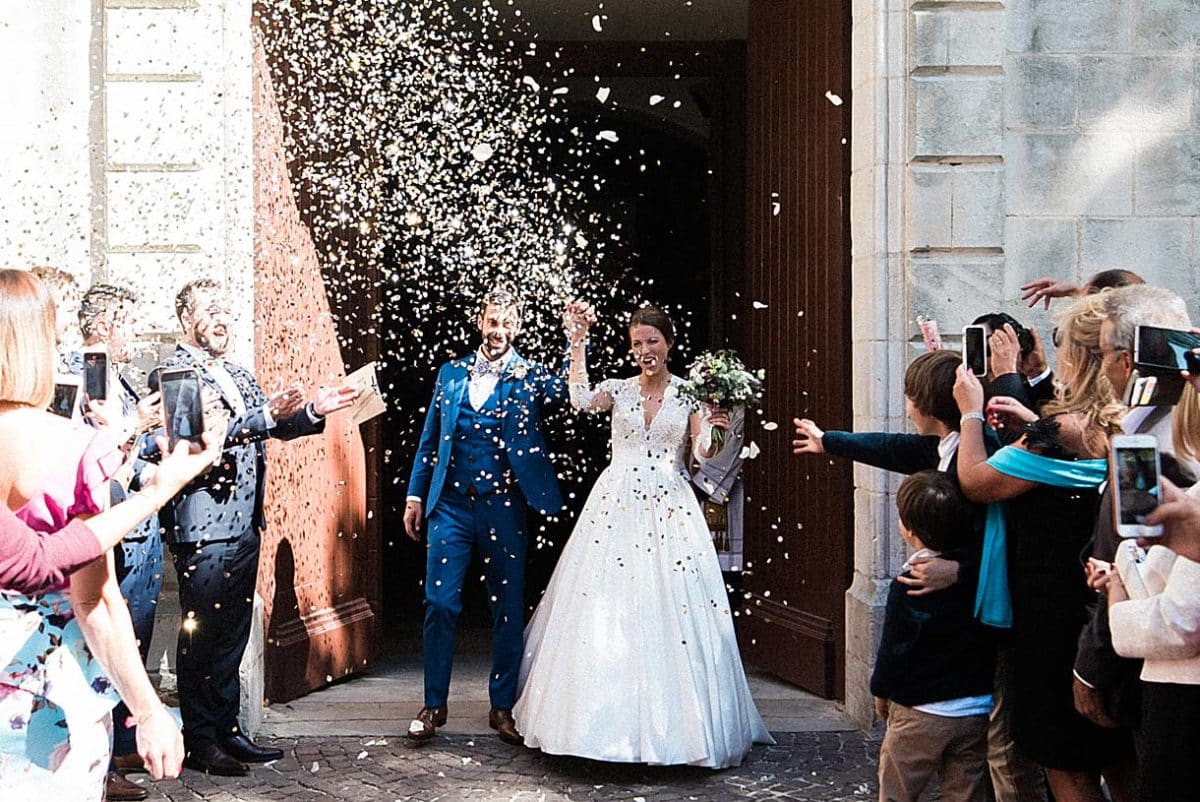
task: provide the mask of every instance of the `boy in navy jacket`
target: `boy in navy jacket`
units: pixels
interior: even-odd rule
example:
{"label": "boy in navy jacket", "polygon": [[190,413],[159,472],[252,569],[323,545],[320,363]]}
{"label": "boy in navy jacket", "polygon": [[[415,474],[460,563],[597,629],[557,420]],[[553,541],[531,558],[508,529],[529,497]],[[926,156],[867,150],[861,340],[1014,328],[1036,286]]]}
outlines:
{"label": "boy in navy jacket", "polygon": [[[879,759],[880,802],[916,802],[934,773],[938,774],[942,797],[947,802],[984,802],[988,783],[987,752],[988,715],[992,706],[995,648],[991,634],[973,617],[974,581],[960,581],[943,590],[920,596],[909,595],[907,586],[896,579],[889,590],[882,636],[870,685],[878,715],[888,724]],[[969,547],[976,534],[973,511],[951,476],[936,470],[924,470],[907,477],[897,492],[900,534],[917,550],[915,556],[935,554],[953,558],[958,551]]]}

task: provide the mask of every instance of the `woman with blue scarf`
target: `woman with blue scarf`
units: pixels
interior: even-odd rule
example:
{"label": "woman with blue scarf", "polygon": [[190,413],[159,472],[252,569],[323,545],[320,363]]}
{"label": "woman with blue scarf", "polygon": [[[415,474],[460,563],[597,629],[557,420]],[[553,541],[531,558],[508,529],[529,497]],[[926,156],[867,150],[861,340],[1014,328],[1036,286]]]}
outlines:
{"label": "woman with blue scarf", "polygon": [[1127,737],[1092,724],[1074,710],[1072,683],[1077,638],[1095,595],[1085,582],[1078,555],[1090,538],[1096,519],[1100,487],[1106,476],[1110,435],[1120,432],[1119,421],[1124,411],[1100,370],[1099,332],[1106,315],[1102,297],[1089,295],[1066,310],[1058,330],[1058,383],[1055,400],[1045,408],[1046,417],[1027,425],[1020,440],[988,457],[984,445],[984,391],[977,378],[961,370],[954,393],[963,414],[957,471],[963,492],[973,501],[989,504],[976,605],[977,617],[992,626],[1011,629],[1002,681],[1012,709],[1012,735],[1019,749],[1046,769],[1048,782],[1057,802],[1103,802],[1100,779],[1103,772],[1114,792],[1114,802],[1122,802],[1127,779],[1114,770],[1133,749]]}

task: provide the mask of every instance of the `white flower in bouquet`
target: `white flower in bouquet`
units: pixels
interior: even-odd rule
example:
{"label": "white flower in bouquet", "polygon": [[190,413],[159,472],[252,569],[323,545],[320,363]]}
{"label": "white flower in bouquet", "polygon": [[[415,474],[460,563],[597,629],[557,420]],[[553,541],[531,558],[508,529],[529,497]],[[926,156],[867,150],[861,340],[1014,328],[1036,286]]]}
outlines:
{"label": "white flower in bouquet", "polygon": [[[680,395],[697,403],[726,408],[742,405],[756,404],[761,401],[765,375],[763,370],[751,371],[744,364],[735,351],[727,349],[701,353],[688,369],[686,378],[679,388]],[[724,446],[725,432],[720,429],[713,429],[712,437],[719,450]]]}

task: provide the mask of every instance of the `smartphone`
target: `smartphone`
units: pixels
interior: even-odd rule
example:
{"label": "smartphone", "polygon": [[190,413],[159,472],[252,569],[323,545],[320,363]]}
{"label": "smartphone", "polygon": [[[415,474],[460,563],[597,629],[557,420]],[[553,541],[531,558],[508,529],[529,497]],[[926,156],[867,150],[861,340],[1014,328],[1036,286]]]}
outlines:
{"label": "smartphone", "polygon": [[80,398],[82,386],[82,381],[80,377],[71,375],[59,375],[55,377],[54,395],[49,410],[53,413],[69,419],[75,419],[80,417]]}
{"label": "smartphone", "polygon": [[1134,363],[1140,367],[1169,371],[1182,371],[1197,372],[1200,367],[1200,357],[1193,353],[1193,349],[1200,348],[1200,335],[1189,331],[1147,326],[1140,326],[1135,330],[1134,351]]}
{"label": "smartphone", "polygon": [[1161,526],[1150,526],[1145,523],[1146,517],[1159,505],[1162,495],[1160,477],[1160,461],[1156,437],[1148,435],[1116,435],[1112,439],[1111,478],[1114,524],[1118,535],[1123,538],[1153,537],[1160,536],[1163,530]]}
{"label": "smartphone", "polygon": [[1139,368],[1131,371],[1123,399],[1126,406],[1132,407],[1145,406],[1172,406],[1178,403],[1186,383],[1181,376],[1173,372],[1152,373],[1144,376]]}
{"label": "smartphone", "polygon": [[979,324],[972,324],[963,327],[962,331],[963,343],[963,363],[967,370],[976,376],[981,377],[987,375],[987,352],[986,343],[988,332],[987,326]]}
{"label": "smartphone", "polygon": [[161,393],[164,424],[170,449],[174,449],[178,442],[185,440],[199,444],[204,431],[201,386],[197,372],[191,368],[165,369],[158,372],[158,385]]}
{"label": "smartphone", "polygon": [[89,400],[102,401],[107,398],[108,374],[108,356],[106,351],[102,349],[87,349],[82,352],[83,364],[84,392]]}

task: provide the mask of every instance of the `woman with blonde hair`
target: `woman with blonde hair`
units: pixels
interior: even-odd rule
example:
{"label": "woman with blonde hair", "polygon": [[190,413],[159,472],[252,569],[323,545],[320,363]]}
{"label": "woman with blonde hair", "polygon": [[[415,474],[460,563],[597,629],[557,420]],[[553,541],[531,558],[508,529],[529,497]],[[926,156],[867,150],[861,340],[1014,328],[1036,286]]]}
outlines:
{"label": "woman with blonde hair", "polygon": [[1119,432],[1124,407],[1114,398],[1112,386],[1101,370],[1100,329],[1106,316],[1104,298],[1088,295],[1064,310],[1057,334],[1058,380],[1055,399],[1044,409],[1045,417],[1025,426],[1021,439],[988,457],[984,447],[983,388],[974,376],[961,370],[954,392],[963,416],[957,468],[961,487],[970,500],[989,504],[975,612],[986,624],[1010,629],[1003,682],[1011,710],[1012,737],[1022,752],[1045,768],[1051,790],[1058,802],[1102,802],[1101,773],[1107,778],[1114,802],[1128,799],[1126,757],[1132,747],[1127,732],[1100,728],[1074,710],[1072,681],[1077,637],[1094,596],[1081,577],[1079,554],[1091,538],[1100,497],[1098,489],[1106,476],[1109,436]]}
{"label": "woman with blonde hair", "polygon": [[[111,552],[71,574],[67,582],[29,596],[14,589],[0,589],[0,772],[0,799],[58,798],[77,800],[102,799],[108,762],[110,712],[119,692],[137,721],[139,750],[152,777],[177,776],[182,760],[182,740],[175,722],[159,701],[141,662],[128,614],[115,579]],[[107,504],[109,479],[123,459],[110,434],[47,413],[54,389],[55,307],[47,287],[28,272],[0,268],[0,492],[15,515],[34,530],[47,533],[62,529],[69,519],[99,514]]]}

